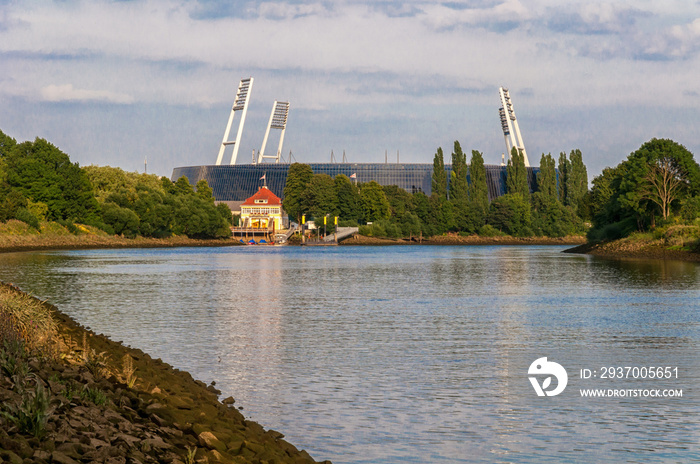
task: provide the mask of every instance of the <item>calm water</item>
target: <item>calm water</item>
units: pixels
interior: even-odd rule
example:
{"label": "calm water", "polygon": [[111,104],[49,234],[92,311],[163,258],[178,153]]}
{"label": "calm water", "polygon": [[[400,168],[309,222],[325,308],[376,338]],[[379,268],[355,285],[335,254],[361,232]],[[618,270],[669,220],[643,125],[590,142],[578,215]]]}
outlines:
{"label": "calm water", "polygon": [[[247,417],[285,434],[287,439],[316,458],[342,463],[446,462],[687,462],[700,460],[700,266],[691,263],[648,261],[613,261],[561,253],[562,247],[420,247],[340,247],[336,248],[260,247],[42,252],[0,255],[0,277],[52,302],[81,323],[160,358],[206,382],[215,380],[225,396],[233,395]],[[539,397],[528,379],[528,369],[535,359],[545,357],[565,367],[569,384],[559,396]],[[677,379],[581,379],[581,368],[602,373],[601,366],[677,367]],[[682,390],[682,397],[581,397],[581,388]]]}

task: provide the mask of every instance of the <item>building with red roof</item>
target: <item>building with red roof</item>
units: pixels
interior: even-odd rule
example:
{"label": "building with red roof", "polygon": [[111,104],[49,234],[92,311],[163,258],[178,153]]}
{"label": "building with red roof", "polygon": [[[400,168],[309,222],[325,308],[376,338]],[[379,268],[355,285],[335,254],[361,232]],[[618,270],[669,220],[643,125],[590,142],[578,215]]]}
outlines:
{"label": "building with red roof", "polygon": [[279,230],[282,228],[283,219],[282,200],[264,185],[252,196],[246,199],[241,205],[240,226],[244,228],[268,229]]}

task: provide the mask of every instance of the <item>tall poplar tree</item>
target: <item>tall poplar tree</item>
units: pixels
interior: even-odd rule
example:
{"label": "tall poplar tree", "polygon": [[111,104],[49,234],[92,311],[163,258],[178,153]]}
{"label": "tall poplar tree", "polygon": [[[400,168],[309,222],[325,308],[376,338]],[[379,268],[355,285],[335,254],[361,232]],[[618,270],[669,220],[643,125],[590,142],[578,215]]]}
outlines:
{"label": "tall poplar tree", "polygon": [[588,190],[588,182],[587,171],[582,159],[582,154],[580,150],[576,149],[571,151],[569,159],[569,166],[570,170],[567,176],[567,204],[577,209]]}
{"label": "tall poplar tree", "polygon": [[567,205],[568,194],[570,165],[570,161],[568,160],[565,152],[561,152],[559,157],[558,172],[558,189],[559,199],[562,204]]}
{"label": "tall poplar tree", "polygon": [[432,181],[431,185],[433,194],[435,194],[440,198],[447,198],[447,182],[444,161],[443,151],[441,147],[439,147],[434,157],[433,166]]}
{"label": "tall poplar tree", "polygon": [[472,150],[472,155],[469,167],[468,204],[465,231],[472,233],[476,233],[484,226],[489,206],[488,195],[488,190],[486,178],[486,171],[482,154],[476,150]]}
{"label": "tall poplar tree", "polygon": [[472,150],[472,155],[469,170],[469,176],[470,180],[468,190],[469,200],[470,204],[478,205],[485,213],[488,209],[489,204],[488,197],[488,190],[483,156],[478,150]]}
{"label": "tall poplar tree", "polygon": [[540,170],[537,175],[538,183],[538,191],[544,202],[550,204],[558,200],[558,195],[556,187],[556,174],[555,161],[551,154],[542,154],[540,162]]}
{"label": "tall poplar tree", "polygon": [[522,152],[515,147],[513,147],[511,151],[511,156],[507,165],[507,178],[506,182],[507,188],[507,193],[520,193],[524,199],[529,198],[529,187],[527,179],[527,172]]}
{"label": "tall poplar tree", "polygon": [[459,142],[455,140],[452,156],[452,166],[449,190],[450,194],[450,200],[456,204],[466,204],[468,197],[467,170],[466,156],[463,152]]}

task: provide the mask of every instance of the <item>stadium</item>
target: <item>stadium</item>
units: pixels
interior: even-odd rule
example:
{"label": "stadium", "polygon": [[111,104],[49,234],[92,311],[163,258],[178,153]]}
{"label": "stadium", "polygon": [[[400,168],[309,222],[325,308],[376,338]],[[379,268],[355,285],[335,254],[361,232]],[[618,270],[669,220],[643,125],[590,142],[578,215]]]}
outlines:
{"label": "stadium", "polygon": [[[246,198],[251,197],[263,183],[263,179],[270,190],[282,199],[290,164],[281,162],[281,153],[289,110],[289,103],[275,101],[262,145],[254,164],[236,164],[238,150],[254,78],[241,79],[215,166],[206,165],[179,167],[174,168],[171,179],[175,181],[184,175],[192,185],[204,179],[212,189],[216,201],[228,203],[234,211]],[[430,196],[433,163],[388,163],[308,163],[315,174],[327,174],[332,177],[341,174],[351,177],[358,183],[375,181],[381,185],[396,185],[411,193],[422,192]],[[536,174],[539,168],[530,167],[524,147],[511,101],[507,89],[500,88],[502,106],[499,111],[508,154],[514,146],[522,151],[525,156],[529,183],[531,191],[536,190]],[[485,165],[486,171],[489,201],[506,193],[506,165]],[[276,155],[266,155],[265,150],[271,129],[281,130]],[[241,114],[236,139],[230,142],[229,135],[233,121],[239,111]],[[229,146],[233,146],[230,164],[222,164],[224,154]],[[446,164],[447,178],[449,183],[451,166]]]}

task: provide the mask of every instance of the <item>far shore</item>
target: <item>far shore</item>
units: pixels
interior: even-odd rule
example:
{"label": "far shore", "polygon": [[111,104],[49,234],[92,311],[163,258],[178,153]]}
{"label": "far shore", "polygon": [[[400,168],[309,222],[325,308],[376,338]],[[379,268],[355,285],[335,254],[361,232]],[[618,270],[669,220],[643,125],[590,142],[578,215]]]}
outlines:
{"label": "far shore", "polygon": [[564,251],[567,253],[587,254],[599,257],[618,259],[644,259],[667,260],[675,260],[691,262],[700,262],[700,252],[666,245],[663,240],[647,241],[642,241],[626,239],[615,240],[615,241],[596,243],[586,243]]}
{"label": "far shore", "polygon": [[[584,236],[548,237],[522,237],[502,236],[486,237],[474,235],[464,236],[452,233],[438,236],[395,239],[365,236],[357,234],[341,242],[341,246],[401,246],[424,245],[453,246],[497,246],[532,245],[536,246],[557,245],[568,245],[572,247],[564,252],[586,254],[609,258],[666,259],[700,262],[700,252],[670,245],[661,240],[643,240],[627,238],[609,242],[589,243]],[[237,238],[215,239],[195,239],[182,236],[162,238],[127,237],[90,234],[71,235],[73,234],[0,234],[0,253],[37,251],[99,249],[151,248],[244,246]],[[288,245],[294,246],[300,244],[294,241]]]}
{"label": "far shore", "polygon": [[464,236],[457,234],[448,234],[424,238],[414,237],[411,238],[393,239],[363,236],[357,234],[341,242],[340,245],[348,246],[357,245],[375,245],[379,246],[388,245],[472,245],[476,246],[483,245],[580,245],[586,242],[585,236],[572,236],[552,238],[553,237],[521,237],[503,236],[487,237],[475,235]]}
{"label": "far shore", "polygon": [[39,235],[0,235],[0,253],[35,251],[68,250],[95,249],[144,248],[200,247],[218,247],[243,245],[235,238],[221,239],[194,239],[182,236],[175,236],[167,238],[146,238],[142,237],[132,238],[127,238],[119,236],[77,235],[45,236]]}
{"label": "far shore", "polygon": [[[164,238],[128,238],[116,236],[86,234],[82,235],[14,235],[0,234],[0,253],[36,251],[98,249],[143,248],[202,247],[243,246],[238,238],[216,239],[195,239],[179,236]],[[516,237],[504,236],[498,237],[464,236],[449,234],[421,239],[417,237],[398,239],[372,237],[356,235],[339,243],[344,246],[362,245],[381,246],[408,245],[580,245],[586,242],[584,236],[572,236],[559,238],[541,237]],[[299,243],[289,243],[293,246]]]}

